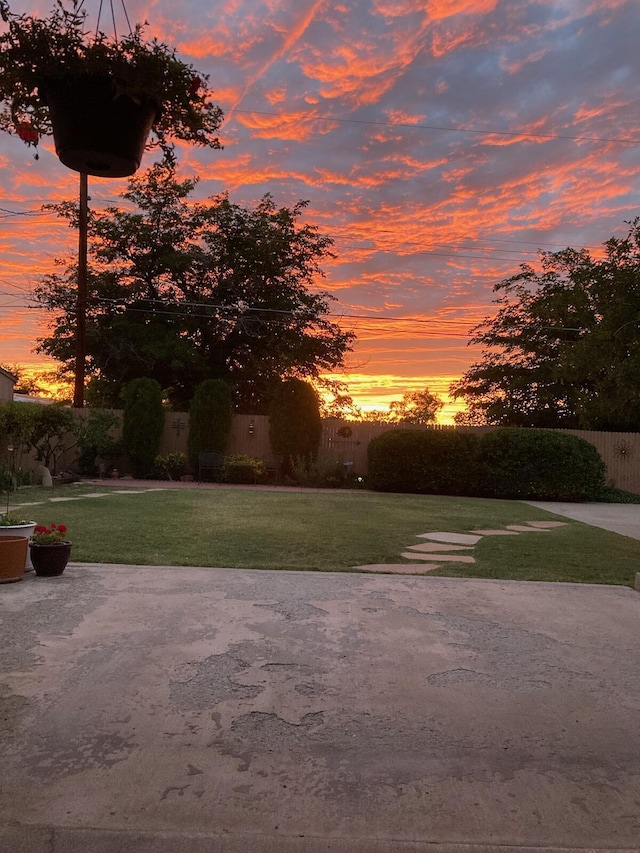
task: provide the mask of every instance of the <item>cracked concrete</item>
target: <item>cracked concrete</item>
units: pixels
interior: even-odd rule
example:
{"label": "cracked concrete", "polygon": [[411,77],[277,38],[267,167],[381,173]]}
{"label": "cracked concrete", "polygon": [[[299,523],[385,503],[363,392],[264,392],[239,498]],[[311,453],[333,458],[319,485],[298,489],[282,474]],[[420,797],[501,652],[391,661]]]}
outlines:
{"label": "cracked concrete", "polygon": [[5,650],[0,677],[0,850],[12,853],[112,853],[116,851],[198,853],[329,853],[501,853],[567,849],[637,851],[640,834],[640,745],[637,734],[640,694],[636,648],[640,597],[629,588],[435,578],[210,569],[71,565],[62,577],[45,583],[30,579],[5,588],[0,599],[0,636]]}

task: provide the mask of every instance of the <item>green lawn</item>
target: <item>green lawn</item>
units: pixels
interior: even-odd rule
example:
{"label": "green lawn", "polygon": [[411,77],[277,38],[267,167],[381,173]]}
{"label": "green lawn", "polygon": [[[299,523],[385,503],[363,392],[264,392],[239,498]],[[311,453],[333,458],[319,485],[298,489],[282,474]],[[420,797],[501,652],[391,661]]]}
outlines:
{"label": "green lawn", "polygon": [[[370,493],[362,491],[326,492],[297,492],[223,488],[216,490],[178,489],[114,495],[108,488],[73,485],[51,492],[35,489],[19,490],[11,505],[45,502],[20,510],[40,523],[65,523],[74,542],[73,561],[162,565],[341,571],[365,563],[403,563],[400,554],[409,545],[426,541],[416,535],[432,531],[464,532],[476,528],[500,528],[533,520],[565,521],[568,525],[548,532],[484,538],[469,553],[476,557],[476,564],[449,564],[430,575],[619,584],[632,586],[640,563],[640,542],[576,522],[558,517],[519,502],[464,498]],[[99,491],[109,492],[108,496],[73,500],[59,500]]]}

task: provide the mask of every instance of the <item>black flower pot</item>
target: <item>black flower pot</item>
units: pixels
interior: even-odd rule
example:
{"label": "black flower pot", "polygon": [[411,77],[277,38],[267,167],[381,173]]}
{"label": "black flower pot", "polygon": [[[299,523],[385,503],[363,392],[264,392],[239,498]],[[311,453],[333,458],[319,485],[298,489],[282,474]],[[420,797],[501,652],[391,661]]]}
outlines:
{"label": "black flower pot", "polygon": [[42,545],[34,543],[30,543],[30,553],[31,559],[36,575],[42,577],[52,577],[61,575],[65,568],[69,559],[71,550],[72,543],[67,541],[63,541],[47,545]]}
{"label": "black flower pot", "polygon": [[118,89],[117,85],[108,77],[85,76],[46,80],[39,88],[40,95],[49,108],[56,151],[61,162],[70,169],[93,176],[118,178],[133,174],[139,168],[148,135],[160,111],[159,105],[148,100],[134,99]]}

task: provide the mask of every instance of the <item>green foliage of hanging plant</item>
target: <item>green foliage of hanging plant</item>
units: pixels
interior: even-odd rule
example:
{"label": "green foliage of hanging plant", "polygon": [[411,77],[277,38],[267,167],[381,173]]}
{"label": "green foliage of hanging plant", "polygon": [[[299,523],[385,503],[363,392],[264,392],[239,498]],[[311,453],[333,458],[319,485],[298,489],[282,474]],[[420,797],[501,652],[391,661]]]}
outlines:
{"label": "green foliage of hanging plant", "polygon": [[79,78],[108,78],[112,83],[114,98],[129,98],[136,103],[148,102],[156,106],[156,118],[152,128],[151,145],[158,145],[167,151],[171,139],[179,139],[196,145],[221,148],[216,133],[222,121],[222,111],[209,100],[212,92],[208,85],[208,76],[178,58],[175,49],[156,39],[146,40],[143,25],[137,24],[132,31],[115,41],[101,32],[94,35],[86,30],[86,11],[67,11],[59,4],[44,18],[12,12],[7,0],[0,0],[0,16],[7,26],[6,32],[0,33],[0,129],[18,135],[28,146],[37,146],[39,139],[52,133],[50,111],[41,91],[46,81]]}

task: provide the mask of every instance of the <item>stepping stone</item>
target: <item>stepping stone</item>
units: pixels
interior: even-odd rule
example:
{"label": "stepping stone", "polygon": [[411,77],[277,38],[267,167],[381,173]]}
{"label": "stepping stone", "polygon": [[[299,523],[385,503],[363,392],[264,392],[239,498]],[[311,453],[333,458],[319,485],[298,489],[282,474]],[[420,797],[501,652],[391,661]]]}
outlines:
{"label": "stepping stone", "polygon": [[515,530],[495,529],[490,529],[486,530],[477,530],[471,531],[476,534],[483,536],[504,536],[519,535]]}
{"label": "stepping stone", "polygon": [[533,527],[522,525],[507,525],[507,530],[514,531],[519,533],[524,532],[549,532],[549,530],[544,528],[537,527]]}
{"label": "stepping stone", "polygon": [[[148,491],[153,491],[151,490],[145,490],[125,489],[120,490],[113,490],[112,494],[142,494]],[[157,490],[152,490],[155,491]]]}
{"label": "stepping stone", "polygon": [[563,522],[549,521],[530,521],[526,524],[538,528],[546,528],[550,529],[562,526],[568,526],[568,524]]}
{"label": "stepping stone", "polygon": [[66,502],[80,500],[83,498],[79,497],[50,497],[52,498],[48,498],[49,502]]}
{"label": "stepping stone", "polygon": [[418,538],[424,538],[439,542],[464,545],[475,545],[482,537],[478,535],[456,533],[438,532],[434,532],[432,533],[418,534]]}
{"label": "stepping stone", "polygon": [[476,563],[474,557],[467,555],[445,554],[435,554],[433,553],[421,555],[414,552],[405,552],[400,555],[404,558],[413,560],[418,559],[422,559],[434,561],[437,560],[439,563],[446,562]]}
{"label": "stepping stone", "polygon": [[468,551],[473,546],[449,545],[433,542],[427,543],[408,546],[406,547],[410,550],[425,552],[432,552],[436,551],[439,552],[460,551],[458,550]]}
{"label": "stepping stone", "polygon": [[377,573],[404,574],[409,574],[424,573],[441,567],[436,564],[405,564],[374,564],[358,566],[353,567],[353,570],[357,571]]}
{"label": "stepping stone", "polygon": [[110,493],[89,493],[82,496],[80,497],[89,498],[96,498],[106,496]]}

